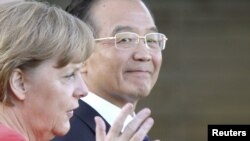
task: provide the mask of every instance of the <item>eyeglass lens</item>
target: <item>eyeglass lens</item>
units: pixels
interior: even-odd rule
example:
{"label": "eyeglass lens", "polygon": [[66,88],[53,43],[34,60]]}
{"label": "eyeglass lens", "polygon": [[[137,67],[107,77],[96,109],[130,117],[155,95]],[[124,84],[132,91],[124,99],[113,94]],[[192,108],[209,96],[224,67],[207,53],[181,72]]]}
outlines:
{"label": "eyeglass lens", "polygon": [[119,48],[130,48],[137,47],[135,46],[139,43],[139,39],[142,38],[144,39],[144,43],[146,44],[148,48],[155,50],[162,50],[164,49],[165,41],[165,35],[164,35],[160,33],[150,33],[145,35],[145,37],[139,37],[137,34],[133,33],[126,32],[124,33],[120,33],[116,34],[115,38],[116,40],[116,47]]}

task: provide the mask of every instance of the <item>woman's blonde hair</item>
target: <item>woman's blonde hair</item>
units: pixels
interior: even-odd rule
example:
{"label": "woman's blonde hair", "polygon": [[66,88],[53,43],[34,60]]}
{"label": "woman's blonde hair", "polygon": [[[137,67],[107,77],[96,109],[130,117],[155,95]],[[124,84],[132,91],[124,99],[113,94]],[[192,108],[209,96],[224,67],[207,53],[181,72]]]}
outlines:
{"label": "woman's blonde hair", "polygon": [[62,67],[71,62],[80,62],[85,60],[89,56],[93,49],[94,40],[92,33],[85,23],[76,18],[57,7],[48,5],[48,4],[37,2],[29,2],[17,2],[0,5],[0,102],[11,104],[11,99],[9,93],[10,92],[9,85],[9,79],[12,72],[15,68],[26,69],[31,69],[43,61],[58,56],[58,67]]}

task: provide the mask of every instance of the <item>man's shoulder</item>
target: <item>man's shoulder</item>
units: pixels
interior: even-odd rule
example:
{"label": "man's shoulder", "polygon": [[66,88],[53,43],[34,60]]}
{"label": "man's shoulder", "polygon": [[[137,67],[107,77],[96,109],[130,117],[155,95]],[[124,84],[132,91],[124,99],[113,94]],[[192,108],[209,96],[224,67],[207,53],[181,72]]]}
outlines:
{"label": "man's shoulder", "polygon": [[79,100],[79,106],[74,112],[74,116],[78,118],[79,119],[83,120],[90,119],[94,121],[94,117],[96,116],[100,116],[100,114],[93,108],[88,104],[85,102],[81,100]]}
{"label": "man's shoulder", "polygon": [[84,123],[72,123],[71,121],[71,127],[69,131],[65,136],[60,137],[56,137],[51,141],[86,141],[84,140],[91,141],[95,141],[95,133],[87,124],[83,122]]}
{"label": "man's shoulder", "polygon": [[[82,141],[86,140],[91,141],[95,141],[95,122],[94,117],[97,116],[101,117],[101,115],[93,108],[85,102],[81,100],[79,100],[79,107],[74,111],[74,115],[70,120],[70,124],[71,126],[69,131],[65,136],[61,137],[57,137],[52,140],[53,141]],[[106,126],[107,131],[109,130],[110,126],[104,119]]]}

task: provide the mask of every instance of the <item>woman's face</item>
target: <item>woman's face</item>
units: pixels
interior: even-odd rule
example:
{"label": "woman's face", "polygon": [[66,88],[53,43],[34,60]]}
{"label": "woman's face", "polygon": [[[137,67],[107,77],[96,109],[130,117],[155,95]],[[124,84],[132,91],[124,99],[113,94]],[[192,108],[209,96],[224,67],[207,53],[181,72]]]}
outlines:
{"label": "woman's face", "polygon": [[44,62],[37,67],[31,70],[24,72],[24,83],[27,93],[27,95],[24,101],[23,107],[25,122],[28,123],[32,131],[35,131],[35,134],[47,133],[45,136],[63,135],[67,133],[70,127],[69,120],[73,115],[73,110],[78,107],[78,99],[83,96],[87,94],[88,90],[81,76],[80,70],[82,63],[70,63],[64,67],[60,68],[56,68],[57,59],[51,59]]}

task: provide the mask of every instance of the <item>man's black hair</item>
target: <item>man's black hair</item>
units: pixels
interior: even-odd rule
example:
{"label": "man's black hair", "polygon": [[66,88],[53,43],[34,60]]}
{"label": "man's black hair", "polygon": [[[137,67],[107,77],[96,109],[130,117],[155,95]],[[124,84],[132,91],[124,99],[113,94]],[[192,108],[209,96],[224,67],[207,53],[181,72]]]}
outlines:
{"label": "man's black hair", "polygon": [[[94,22],[92,18],[91,20],[91,12],[90,12],[93,5],[94,4],[100,0],[72,0],[70,4],[67,6],[65,10],[69,13],[77,17],[86,23],[91,29],[94,35],[94,37],[97,37],[98,30],[95,23]],[[145,3],[145,0],[141,0],[146,6],[150,12],[150,13],[153,18],[153,15],[149,8],[149,5]]]}

